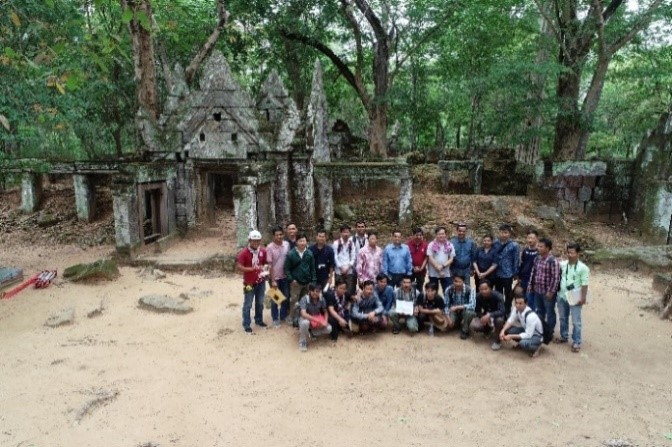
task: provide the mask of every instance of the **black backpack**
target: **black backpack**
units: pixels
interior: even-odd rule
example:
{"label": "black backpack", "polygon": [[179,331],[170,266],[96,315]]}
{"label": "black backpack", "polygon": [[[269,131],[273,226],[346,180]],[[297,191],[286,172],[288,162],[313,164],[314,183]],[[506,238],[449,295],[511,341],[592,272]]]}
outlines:
{"label": "black backpack", "polygon": [[[550,327],[545,320],[544,320],[540,318],[540,319],[542,326],[543,331],[542,338],[543,343],[547,345],[553,340],[553,332]],[[525,322],[526,320],[528,315],[534,311],[531,310],[527,310],[529,311],[525,312],[524,316]]]}

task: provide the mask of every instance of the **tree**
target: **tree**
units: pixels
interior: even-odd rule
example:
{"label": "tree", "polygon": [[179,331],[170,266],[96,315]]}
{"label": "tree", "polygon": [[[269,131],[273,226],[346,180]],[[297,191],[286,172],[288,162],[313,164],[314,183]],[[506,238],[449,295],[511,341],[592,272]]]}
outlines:
{"label": "tree", "polygon": [[[611,0],[607,2],[600,0],[555,0],[550,8],[541,0],[534,0],[541,14],[555,36],[558,46],[558,62],[563,68],[557,79],[556,94],[559,108],[555,122],[555,139],[553,149],[554,158],[560,160],[582,159],[585,155],[595,113],[599,104],[610,62],[618,51],[628,44],[658,16],[665,10],[670,10],[670,2],[663,0],[652,0],[643,11],[635,12],[625,11],[625,0]],[[590,78],[588,89],[581,100],[581,82],[588,60],[592,55],[596,60]]]}
{"label": "tree", "polygon": [[[443,6],[443,14],[439,13],[440,9],[430,3],[424,4],[422,8],[404,7],[402,3],[392,5],[388,2],[381,2],[377,10],[366,0],[340,0],[339,16],[333,18],[332,26],[339,24],[349,31],[348,37],[354,52],[354,62],[348,61],[346,57],[338,54],[330,45],[313,36],[295,31],[291,26],[280,27],[280,34],[285,38],[313,48],[327,57],[338,70],[340,74],[355,91],[359,100],[366,111],[369,123],[368,131],[370,152],[377,156],[386,157],[388,148],[388,122],[389,96],[395,77],[408,58],[417,53],[452,15],[455,10]],[[402,29],[402,22],[409,22],[407,13],[422,11],[423,17],[418,16]],[[366,59],[370,60],[370,73],[365,70]],[[431,15],[439,18],[431,21]]]}

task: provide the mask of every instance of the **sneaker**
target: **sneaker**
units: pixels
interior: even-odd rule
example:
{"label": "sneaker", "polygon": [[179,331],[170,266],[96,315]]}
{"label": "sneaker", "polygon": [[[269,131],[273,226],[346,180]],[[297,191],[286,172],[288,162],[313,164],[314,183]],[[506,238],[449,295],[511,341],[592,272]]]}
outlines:
{"label": "sneaker", "polygon": [[500,350],[502,346],[501,343],[497,342],[493,342],[491,346],[491,349],[494,351],[496,351]]}
{"label": "sneaker", "polygon": [[263,322],[256,323],[257,326],[264,328],[268,327],[268,325],[262,321]]}
{"label": "sneaker", "polygon": [[307,343],[305,342],[300,342],[299,344],[299,348],[300,352],[306,352],[307,350]]}
{"label": "sneaker", "polygon": [[428,335],[431,337],[435,336],[434,335],[434,325],[430,325],[428,331]]}
{"label": "sneaker", "polygon": [[285,323],[291,326],[293,323],[293,318],[288,316],[285,320]]}
{"label": "sneaker", "polygon": [[395,336],[396,335],[400,333],[400,328],[397,327],[393,327],[392,332]]}
{"label": "sneaker", "polygon": [[278,328],[282,325],[281,324],[280,320],[274,320],[273,323],[273,327],[277,329]]}
{"label": "sneaker", "polygon": [[254,335],[254,333],[251,327],[245,327],[244,330],[247,334],[252,335]]}
{"label": "sneaker", "polygon": [[465,340],[469,337],[469,334],[466,332],[461,332],[460,335],[460,339]]}
{"label": "sneaker", "polygon": [[531,358],[535,358],[538,357],[540,351],[542,347],[541,344],[535,351],[529,354]]}

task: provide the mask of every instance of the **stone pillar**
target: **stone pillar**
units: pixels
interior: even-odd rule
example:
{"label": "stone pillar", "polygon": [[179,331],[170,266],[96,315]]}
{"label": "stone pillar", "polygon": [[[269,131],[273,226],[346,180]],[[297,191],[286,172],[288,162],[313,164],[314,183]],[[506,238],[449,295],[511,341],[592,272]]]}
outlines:
{"label": "stone pillar", "polygon": [[412,214],[412,196],[413,184],[412,179],[409,175],[402,177],[400,184],[399,213],[399,225],[406,225],[411,222]]}
{"label": "stone pillar", "polygon": [[128,183],[114,184],[112,189],[115,232],[115,243],[117,251],[123,254],[130,255],[137,248],[141,245],[140,235],[137,187],[135,183]]}
{"label": "stone pillar", "polygon": [[95,184],[93,180],[90,176],[79,174],[74,174],[73,178],[77,215],[79,219],[88,222],[90,222],[94,220],[96,210],[95,191]]}
{"label": "stone pillar", "polygon": [[289,186],[289,164],[288,157],[277,159],[275,183],[274,186],[275,216],[278,224],[286,225],[291,219],[290,187]]}
{"label": "stone pillar", "polygon": [[292,161],[293,195],[293,216],[300,230],[304,232],[312,232],[314,227],[315,193],[312,164],[310,159],[300,159]]}
{"label": "stone pillar", "polygon": [[247,244],[249,232],[254,229],[257,229],[257,197],[255,185],[243,184],[245,185],[234,185],[232,189],[234,200],[234,211],[236,223],[236,240],[238,247],[243,247]]}
{"label": "stone pillar", "polygon": [[333,192],[333,185],[331,177],[322,175],[323,176],[316,176],[317,191],[319,206],[319,211],[320,213],[318,217],[324,218],[324,226],[327,231],[332,231],[334,213]]}
{"label": "stone pillar", "polygon": [[26,213],[31,213],[37,211],[41,201],[43,188],[42,187],[42,175],[31,173],[24,173],[22,177],[22,200],[20,210]]}

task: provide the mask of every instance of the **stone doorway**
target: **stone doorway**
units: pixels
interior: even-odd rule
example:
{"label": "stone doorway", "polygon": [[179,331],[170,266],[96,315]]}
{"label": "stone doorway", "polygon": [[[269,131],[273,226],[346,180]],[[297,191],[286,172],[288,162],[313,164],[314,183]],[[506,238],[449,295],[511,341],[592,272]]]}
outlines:
{"label": "stone doorway", "polygon": [[138,185],[139,210],[140,222],[140,239],[145,245],[156,241],[162,237],[168,235],[167,195],[167,188],[165,182],[153,182]]}
{"label": "stone doorway", "polygon": [[235,219],[234,208],[233,187],[235,180],[235,175],[228,173],[220,173],[212,172],[207,174],[209,202],[207,208],[207,219],[210,225],[216,226],[223,235],[230,237],[235,234]]}

